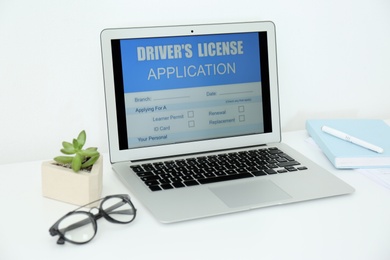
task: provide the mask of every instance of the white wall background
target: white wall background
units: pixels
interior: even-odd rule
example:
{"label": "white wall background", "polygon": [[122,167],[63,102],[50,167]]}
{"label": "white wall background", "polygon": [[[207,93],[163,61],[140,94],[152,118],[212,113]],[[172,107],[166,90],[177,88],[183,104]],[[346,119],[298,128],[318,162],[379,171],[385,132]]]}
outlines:
{"label": "white wall background", "polygon": [[284,131],[303,129],[305,120],[309,118],[339,117],[376,118],[390,118],[390,0],[301,0],[293,1],[271,0],[242,0],[238,1],[214,0],[187,1],[183,0],[44,0],[0,0],[0,163],[49,159],[58,154],[61,140],[71,140],[82,129],[86,129],[88,136],[87,145],[98,146],[103,153],[108,151],[99,37],[102,28],[121,27],[261,20],[271,20],[275,22],[277,31],[282,127]]}

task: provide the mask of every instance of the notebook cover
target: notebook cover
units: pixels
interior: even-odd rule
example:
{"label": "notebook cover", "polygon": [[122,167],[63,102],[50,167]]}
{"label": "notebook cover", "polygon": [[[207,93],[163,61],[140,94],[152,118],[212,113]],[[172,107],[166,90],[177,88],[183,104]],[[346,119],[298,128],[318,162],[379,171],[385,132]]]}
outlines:
{"label": "notebook cover", "polygon": [[[382,120],[372,119],[322,119],[320,120],[307,120],[306,124],[306,128],[309,134],[336,168],[373,168],[390,167],[390,126]],[[378,153],[359,146],[330,135],[322,131],[321,127],[325,125],[360,139],[383,148],[385,152],[381,153]]]}

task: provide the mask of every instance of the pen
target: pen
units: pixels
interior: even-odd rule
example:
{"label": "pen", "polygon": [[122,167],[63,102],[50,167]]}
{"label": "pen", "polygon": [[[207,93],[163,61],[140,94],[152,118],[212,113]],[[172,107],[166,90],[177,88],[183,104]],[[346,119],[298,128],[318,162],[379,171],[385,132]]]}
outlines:
{"label": "pen", "polygon": [[322,126],[321,130],[324,132],[333,136],[352,143],[360,146],[367,149],[374,151],[378,153],[383,153],[384,151],[384,149],[382,148],[362,140],[355,137],[349,135],[345,133],[327,126]]}

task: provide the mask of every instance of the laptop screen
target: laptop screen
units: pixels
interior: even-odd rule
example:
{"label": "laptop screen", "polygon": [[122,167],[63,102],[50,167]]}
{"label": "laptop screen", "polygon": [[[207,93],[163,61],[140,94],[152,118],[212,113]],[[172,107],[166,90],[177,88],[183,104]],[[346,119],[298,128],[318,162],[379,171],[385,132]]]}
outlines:
{"label": "laptop screen", "polygon": [[118,118],[120,149],[127,149],[184,142],[263,133],[270,130],[271,124],[269,115],[269,94],[267,36],[265,32],[218,34],[209,35],[165,37],[112,40],[113,63],[115,72],[115,83],[117,104]]}
{"label": "laptop screen", "polygon": [[241,146],[256,145],[271,142],[280,141],[279,115],[276,64],[276,47],[274,27],[271,22],[254,22],[249,23],[133,28],[111,29],[103,30],[101,38],[110,152],[113,161],[120,161],[132,158],[157,157],[212,150],[228,149]]}

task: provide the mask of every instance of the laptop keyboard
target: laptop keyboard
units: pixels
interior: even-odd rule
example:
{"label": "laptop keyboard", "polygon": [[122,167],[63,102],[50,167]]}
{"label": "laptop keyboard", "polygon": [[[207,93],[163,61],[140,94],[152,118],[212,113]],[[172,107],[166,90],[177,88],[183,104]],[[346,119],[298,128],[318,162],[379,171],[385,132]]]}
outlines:
{"label": "laptop keyboard", "polygon": [[215,155],[194,157],[185,159],[171,160],[160,162],[135,165],[130,166],[132,169],[151,191],[156,191],[200,185],[245,178],[264,176],[306,170],[307,168],[279,149],[277,148],[265,148],[254,150],[226,153]]}

